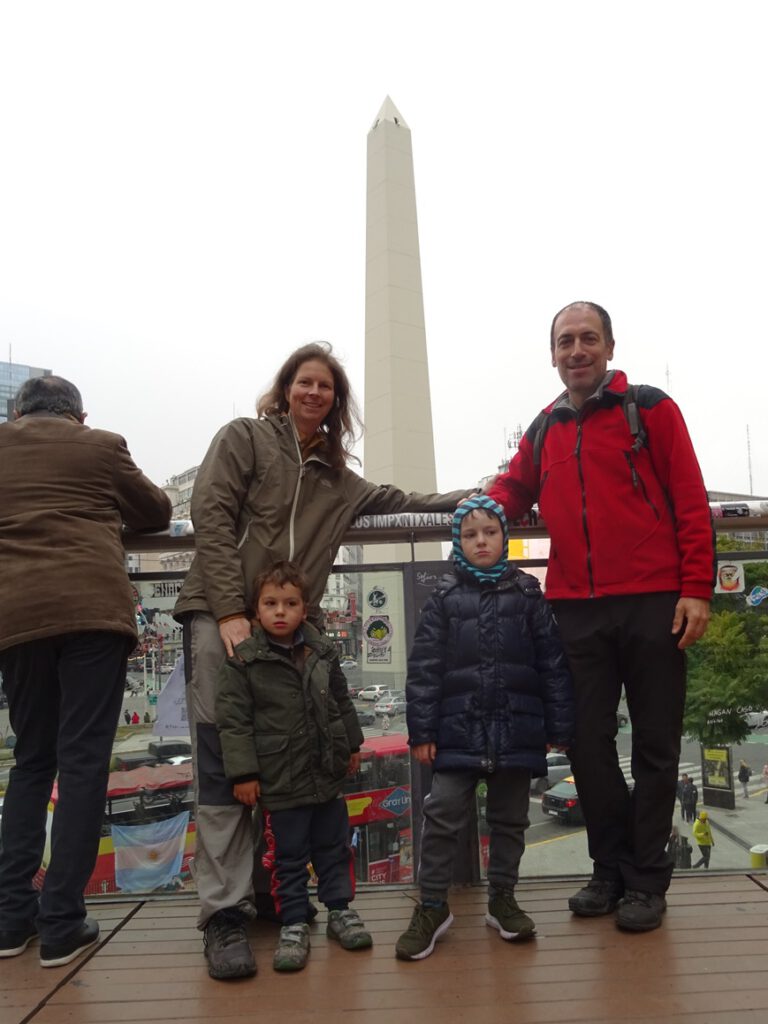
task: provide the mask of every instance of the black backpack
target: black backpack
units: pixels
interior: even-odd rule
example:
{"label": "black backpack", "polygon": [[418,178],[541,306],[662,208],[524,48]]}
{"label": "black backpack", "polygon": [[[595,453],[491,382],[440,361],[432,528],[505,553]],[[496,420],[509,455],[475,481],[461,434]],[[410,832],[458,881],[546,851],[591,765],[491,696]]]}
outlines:
{"label": "black backpack", "polygon": [[[639,386],[629,384],[623,398],[622,407],[630,432],[633,438],[632,451],[636,453],[647,445],[647,434],[643,426],[638,409],[637,398]],[[542,446],[552,418],[552,413],[541,414],[541,420],[535,434],[533,442],[533,459],[535,467],[540,468]]]}

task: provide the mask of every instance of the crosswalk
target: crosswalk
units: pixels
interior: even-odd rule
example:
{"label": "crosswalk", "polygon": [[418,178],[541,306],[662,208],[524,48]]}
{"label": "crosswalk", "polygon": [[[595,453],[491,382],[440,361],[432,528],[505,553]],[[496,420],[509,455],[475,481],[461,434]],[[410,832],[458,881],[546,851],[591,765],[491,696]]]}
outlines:
{"label": "crosswalk", "polygon": [[[678,771],[678,779],[682,774],[687,773],[701,793],[702,781],[702,768],[700,763],[680,761]],[[619,764],[626,780],[632,783],[631,764],[631,756],[619,756]],[[749,784],[749,791],[752,792],[765,788],[760,772],[753,774]],[[741,793],[741,784],[737,779],[737,771],[733,771],[733,776],[735,792]]]}

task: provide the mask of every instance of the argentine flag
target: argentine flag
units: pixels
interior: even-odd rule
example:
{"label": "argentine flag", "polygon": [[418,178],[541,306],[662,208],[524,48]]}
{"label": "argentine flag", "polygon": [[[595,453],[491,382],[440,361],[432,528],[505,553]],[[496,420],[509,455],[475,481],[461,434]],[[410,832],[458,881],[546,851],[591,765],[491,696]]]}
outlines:
{"label": "argentine flag", "polygon": [[186,811],[166,820],[133,826],[112,826],[115,866],[115,880],[117,888],[126,892],[147,892],[169,885],[181,870],[186,835],[190,814]]}

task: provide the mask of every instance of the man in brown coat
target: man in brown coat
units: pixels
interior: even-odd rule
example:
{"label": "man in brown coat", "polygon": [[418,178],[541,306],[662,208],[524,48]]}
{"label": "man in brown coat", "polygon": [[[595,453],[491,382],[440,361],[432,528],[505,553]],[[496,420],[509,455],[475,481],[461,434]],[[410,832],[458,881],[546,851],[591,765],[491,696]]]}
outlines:
{"label": "man in brown coat", "polygon": [[[0,958],[19,955],[39,933],[41,965],[58,966],[69,962],[98,940],[98,924],[86,916],[83,892],[95,865],[104,812],[110,755],[122,701],[127,658],[137,639],[134,609],[121,540],[123,523],[136,530],[160,530],[167,526],[172,508],[166,495],[140,472],[119,435],[87,428],[79,389],[62,378],[51,376],[27,380],[16,396],[14,421],[0,424],[0,670],[9,704],[10,722],[17,736],[16,757],[4,803],[0,857]],[[43,856],[48,801],[57,774],[59,796],[52,829],[51,859],[40,895],[31,884]]]}

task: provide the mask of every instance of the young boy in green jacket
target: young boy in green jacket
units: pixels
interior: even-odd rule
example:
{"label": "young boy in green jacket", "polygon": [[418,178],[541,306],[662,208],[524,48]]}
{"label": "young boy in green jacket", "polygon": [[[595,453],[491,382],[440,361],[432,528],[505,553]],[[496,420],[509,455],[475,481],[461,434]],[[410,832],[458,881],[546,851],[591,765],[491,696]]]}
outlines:
{"label": "young boy in green jacket", "polygon": [[311,862],[318,879],[318,898],[329,909],[327,935],[349,950],[369,948],[373,942],[356,911],[348,907],[355,893],[347,809],[342,790],[345,776],[358,770],[363,737],[333,643],[306,621],[306,579],[297,565],[283,560],[259,575],[254,584],[253,636],[239,644],[220,670],[217,689],[216,714],[226,776],[232,782],[235,799],[250,807],[259,802],[265,813],[265,826],[274,836],[273,896],[283,924],[273,962],[275,971],[294,971],[305,967],[309,952],[307,865]]}

